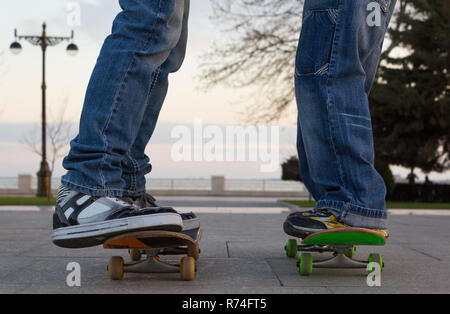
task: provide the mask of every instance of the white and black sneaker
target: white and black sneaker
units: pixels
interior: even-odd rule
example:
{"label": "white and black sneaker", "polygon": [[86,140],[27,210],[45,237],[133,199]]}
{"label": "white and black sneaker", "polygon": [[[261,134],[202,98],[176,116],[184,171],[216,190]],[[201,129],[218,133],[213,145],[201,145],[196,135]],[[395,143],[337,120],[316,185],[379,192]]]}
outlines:
{"label": "white and black sneaker", "polygon": [[[177,213],[182,217],[183,225],[183,231],[187,231],[200,228],[200,221],[194,213],[190,211],[176,210]],[[151,207],[164,209],[176,211],[171,207],[161,207],[156,203],[156,199],[148,193],[141,196],[132,198],[133,199],[133,203],[141,209],[151,208]]]}
{"label": "white and black sneaker", "polygon": [[53,227],[52,240],[55,245],[66,248],[81,248],[94,246],[103,244],[105,240],[114,236],[130,232],[158,230],[180,232],[183,227],[182,217],[175,210],[168,208],[153,207],[140,209],[134,205],[131,199],[115,197],[95,197],[74,191],[61,185],[58,193],[56,209],[53,218]]}

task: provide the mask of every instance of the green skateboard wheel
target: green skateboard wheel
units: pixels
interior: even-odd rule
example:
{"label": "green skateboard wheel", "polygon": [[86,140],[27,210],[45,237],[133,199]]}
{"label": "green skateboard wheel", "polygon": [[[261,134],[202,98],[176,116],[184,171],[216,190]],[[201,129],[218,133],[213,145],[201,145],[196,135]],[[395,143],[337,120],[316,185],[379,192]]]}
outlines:
{"label": "green skateboard wheel", "polygon": [[[371,263],[378,263],[380,266],[380,270],[382,273],[383,268],[384,264],[383,266],[382,256],[379,254],[375,253],[371,253],[369,256],[369,258],[368,262]],[[369,269],[368,271],[369,275],[373,270],[374,269]]]}
{"label": "green skateboard wheel", "polygon": [[308,276],[312,274],[313,264],[313,259],[312,254],[308,253],[300,253],[299,258],[299,274],[302,276]]}
{"label": "green skateboard wheel", "polygon": [[344,255],[349,258],[353,258],[355,255],[356,247],[352,246],[354,247],[347,249],[344,251]]}
{"label": "green skateboard wheel", "polygon": [[296,240],[294,239],[290,239],[288,240],[287,241],[285,247],[286,254],[288,257],[293,258],[297,256],[298,250],[298,244]]}

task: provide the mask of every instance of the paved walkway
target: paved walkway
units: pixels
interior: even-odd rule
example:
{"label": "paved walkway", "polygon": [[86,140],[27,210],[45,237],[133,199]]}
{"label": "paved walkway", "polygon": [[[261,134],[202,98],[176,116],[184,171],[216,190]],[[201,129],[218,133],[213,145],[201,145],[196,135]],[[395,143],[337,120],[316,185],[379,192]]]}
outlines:
{"label": "paved walkway", "polygon": [[[370,251],[380,252],[385,262],[385,268],[382,274],[382,287],[371,288],[367,286],[365,270],[330,270],[316,269],[311,277],[300,277],[295,266],[295,260],[286,258],[283,248],[286,237],[280,228],[289,209],[278,204],[275,199],[254,199],[192,198],[185,202],[202,218],[203,234],[201,245],[202,253],[198,265],[197,279],[192,282],[181,282],[176,274],[143,275],[125,274],[124,281],[110,281],[106,269],[109,257],[122,251],[109,251],[98,248],[68,250],[55,247],[50,240],[52,207],[0,207],[0,293],[174,293],[377,293],[450,293],[450,243],[449,239],[450,211],[420,211],[392,210],[389,222],[391,237],[387,246],[379,248],[369,247],[358,247],[357,256],[365,259]],[[81,287],[70,288],[66,285],[67,265],[71,262],[78,262],[81,266]],[[180,206],[183,200],[161,198],[162,203]]]}

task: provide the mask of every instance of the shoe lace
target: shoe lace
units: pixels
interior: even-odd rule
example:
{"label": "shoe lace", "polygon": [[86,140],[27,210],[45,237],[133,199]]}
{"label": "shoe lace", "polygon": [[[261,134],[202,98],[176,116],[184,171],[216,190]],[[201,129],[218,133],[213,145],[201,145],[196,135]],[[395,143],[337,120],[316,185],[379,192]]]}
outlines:
{"label": "shoe lace", "polygon": [[72,190],[62,185],[61,185],[58,190],[58,193],[56,199],[57,199],[57,203],[59,203],[69,195],[72,191]]}
{"label": "shoe lace", "polygon": [[156,199],[152,196],[149,194],[147,193],[141,196],[140,195],[139,201],[139,205],[142,207],[148,207],[150,204],[150,207],[158,207],[158,205],[156,203]]}
{"label": "shoe lace", "polygon": [[326,209],[313,209],[308,211],[307,211],[305,215],[307,217],[316,216],[323,217],[327,217],[331,216],[331,212],[330,214]]}
{"label": "shoe lace", "polygon": [[110,199],[117,203],[118,203],[124,206],[128,206],[133,205],[133,200],[129,197],[107,197]]}

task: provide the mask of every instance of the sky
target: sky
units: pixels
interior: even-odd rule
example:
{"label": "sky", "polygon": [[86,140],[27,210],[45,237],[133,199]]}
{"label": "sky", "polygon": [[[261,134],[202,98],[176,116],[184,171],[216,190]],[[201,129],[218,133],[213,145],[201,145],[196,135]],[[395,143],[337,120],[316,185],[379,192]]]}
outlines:
{"label": "sky", "polygon": [[[0,14],[3,26],[0,31],[2,59],[6,73],[1,78],[1,85],[3,113],[0,117],[0,122],[34,122],[40,115],[41,54],[39,48],[22,41],[23,51],[19,56],[9,54],[8,47],[14,38],[13,31],[16,26],[19,34],[40,34],[42,22],[46,21],[48,35],[69,36],[72,28],[67,25],[67,18],[70,13],[66,11],[67,5],[73,1],[49,0],[18,0],[9,2]],[[81,48],[77,57],[70,57],[65,53],[66,43],[47,49],[47,77],[49,110],[57,112],[60,100],[69,95],[69,107],[68,116],[78,118],[80,114],[86,87],[104,38],[109,34],[114,17],[120,10],[117,0],[80,0],[81,10],[80,27],[74,27],[75,35],[75,43]],[[167,98],[161,118],[161,122],[186,122],[196,117],[203,117],[212,123],[229,123],[237,119],[232,110],[228,110],[232,99],[229,90],[217,89],[204,92],[198,89],[199,85],[195,77],[202,52],[207,50],[214,38],[214,29],[209,17],[211,8],[208,1],[192,1],[191,8],[190,33],[188,53],[182,70],[171,77],[171,82],[176,88],[171,90]],[[190,104],[183,104],[188,98]],[[217,107],[212,109],[213,101]],[[217,106],[225,110],[218,111]]]}
{"label": "sky", "polygon": [[[40,157],[34,154],[22,143],[24,136],[35,131],[41,115],[41,54],[40,49],[24,41],[21,42],[23,49],[22,54],[14,55],[9,52],[9,46],[14,40],[14,31],[15,27],[20,35],[40,35],[42,22],[46,21],[48,35],[69,36],[72,28],[75,32],[75,42],[80,50],[77,56],[68,56],[65,50],[68,43],[62,43],[55,47],[50,47],[47,52],[47,89],[48,119],[52,122],[67,102],[66,118],[77,126],[82,107],[85,91],[103,41],[110,31],[113,19],[120,10],[117,0],[80,0],[76,1],[56,0],[17,0],[5,2],[0,13],[1,24],[0,37],[0,176],[15,176],[20,173],[36,173],[39,163]],[[184,64],[180,71],[170,76],[170,88],[154,135],[146,151],[152,160],[153,168],[152,177],[160,178],[201,177],[206,178],[212,175],[223,175],[234,178],[279,178],[281,173],[280,169],[268,173],[260,171],[262,161],[252,162],[175,162],[170,152],[176,140],[169,135],[176,126],[183,125],[192,129],[195,121],[200,119],[204,126],[215,125],[223,129],[227,126],[242,124],[242,110],[245,91],[233,90],[223,87],[202,90],[197,79],[202,54],[210,49],[213,42],[223,36],[211,20],[211,9],[210,2],[206,0],[192,0],[191,6],[188,49]],[[280,161],[295,154],[295,125],[290,121],[280,121]],[[75,2],[81,6],[80,25],[73,27],[69,26],[67,20],[70,13],[67,6]],[[59,176],[65,172],[59,160],[55,168],[54,175]],[[448,174],[432,174],[431,179],[444,180],[450,179]],[[406,176],[407,170],[394,166],[394,172],[401,176]]]}

